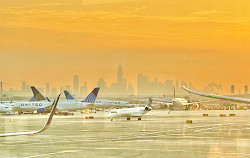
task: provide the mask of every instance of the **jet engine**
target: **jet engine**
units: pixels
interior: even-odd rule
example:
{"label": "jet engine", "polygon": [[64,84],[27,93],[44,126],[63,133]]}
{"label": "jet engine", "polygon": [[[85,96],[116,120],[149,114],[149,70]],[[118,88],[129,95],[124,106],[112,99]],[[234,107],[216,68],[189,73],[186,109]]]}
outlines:
{"label": "jet engine", "polygon": [[45,108],[38,108],[37,111],[37,113],[42,113],[46,112]]}
{"label": "jet engine", "polygon": [[146,112],[147,111],[151,111],[153,109],[150,107],[145,107]]}

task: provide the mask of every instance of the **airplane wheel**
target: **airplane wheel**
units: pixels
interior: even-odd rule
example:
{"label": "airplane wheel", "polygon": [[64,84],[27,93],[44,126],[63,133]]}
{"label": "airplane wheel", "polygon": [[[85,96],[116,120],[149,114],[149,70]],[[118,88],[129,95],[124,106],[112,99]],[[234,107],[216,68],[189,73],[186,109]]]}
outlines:
{"label": "airplane wheel", "polygon": [[113,121],[113,118],[111,118],[111,121]]}
{"label": "airplane wheel", "polygon": [[138,120],[141,120],[141,118],[138,118]]}
{"label": "airplane wheel", "polygon": [[130,120],[130,118],[127,118],[127,120]]}

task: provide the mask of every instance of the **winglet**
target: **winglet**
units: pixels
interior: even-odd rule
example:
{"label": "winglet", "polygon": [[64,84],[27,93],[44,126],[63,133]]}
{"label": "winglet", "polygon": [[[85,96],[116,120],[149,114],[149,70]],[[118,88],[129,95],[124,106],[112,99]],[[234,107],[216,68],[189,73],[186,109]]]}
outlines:
{"label": "winglet", "polygon": [[14,136],[27,135],[32,135],[45,131],[47,129],[48,129],[49,126],[52,120],[54,113],[55,115],[56,106],[57,106],[61,93],[57,98],[55,102],[53,104],[52,111],[51,109],[50,115],[46,123],[43,128],[38,131],[21,132],[13,133],[8,133],[0,134],[0,137]]}
{"label": "winglet", "polygon": [[53,106],[51,110],[50,115],[44,127],[40,130],[35,133],[39,133],[43,131],[44,131],[49,128],[50,125],[54,114],[55,114],[56,108],[61,95],[61,93],[57,98],[56,100],[53,104]]}

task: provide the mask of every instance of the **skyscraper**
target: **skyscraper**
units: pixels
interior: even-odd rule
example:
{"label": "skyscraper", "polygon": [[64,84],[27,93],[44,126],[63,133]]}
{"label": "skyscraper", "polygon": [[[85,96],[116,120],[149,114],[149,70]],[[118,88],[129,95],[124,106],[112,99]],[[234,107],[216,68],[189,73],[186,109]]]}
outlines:
{"label": "skyscraper", "polygon": [[48,83],[46,83],[46,96],[50,96],[50,84]]}
{"label": "skyscraper", "polygon": [[2,87],[2,82],[0,82],[0,93],[2,96],[3,85]]}
{"label": "skyscraper", "polygon": [[235,90],[235,88],[233,84],[231,87],[231,94],[234,94]]}
{"label": "skyscraper", "polygon": [[122,66],[119,66],[118,69],[118,74],[117,81],[118,85],[123,85],[123,73]]}
{"label": "skyscraper", "polygon": [[80,87],[80,97],[82,98],[87,96],[87,82],[84,82],[84,85]]}
{"label": "skyscraper", "polygon": [[26,86],[26,81],[22,81],[22,92],[25,93],[26,92],[27,84]]}
{"label": "skyscraper", "polygon": [[51,96],[53,97],[57,96],[57,89],[53,87],[52,89],[51,87]]}
{"label": "skyscraper", "polygon": [[74,75],[73,81],[74,93],[76,96],[79,95],[79,79],[78,75]]}
{"label": "skyscraper", "polygon": [[126,93],[126,80],[123,76],[123,71],[122,66],[119,66],[118,69],[117,84],[117,93],[121,95],[125,95]]}
{"label": "skyscraper", "polygon": [[248,86],[246,84],[244,88],[245,90],[245,94],[248,94]]}

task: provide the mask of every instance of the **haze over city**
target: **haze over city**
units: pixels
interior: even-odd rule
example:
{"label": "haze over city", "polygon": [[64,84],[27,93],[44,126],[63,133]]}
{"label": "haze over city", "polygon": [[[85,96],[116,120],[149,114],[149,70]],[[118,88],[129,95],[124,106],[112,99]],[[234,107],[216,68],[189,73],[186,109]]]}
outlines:
{"label": "haze over city", "polygon": [[[128,82],[135,88],[137,74],[143,74],[149,77],[152,81],[156,78],[161,82],[167,80],[192,81],[196,87],[201,89],[211,82],[221,83],[223,87],[229,87],[234,83],[238,88],[250,84],[249,78],[250,74],[246,73],[250,65],[249,61],[250,19],[249,1],[239,0],[241,1],[215,0],[204,1],[201,5],[199,0],[191,0],[188,4],[180,0],[160,0],[156,2],[152,0],[135,1],[111,0],[102,1],[98,0],[44,0],[40,1],[30,0],[24,0],[14,3],[8,0],[1,0],[0,5],[0,64],[1,80],[4,84],[4,88],[20,88],[23,79],[30,84],[40,87],[44,86],[47,82],[59,89],[61,85],[66,85],[72,82],[72,76],[77,74],[82,82],[86,81],[89,87],[94,87],[99,78],[104,78],[108,85],[116,80],[116,73],[118,65],[123,65],[124,73]],[[229,92],[230,88],[224,88],[225,93]]]}

